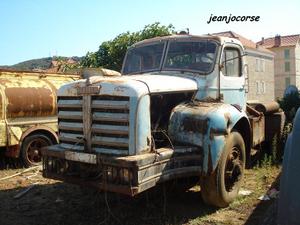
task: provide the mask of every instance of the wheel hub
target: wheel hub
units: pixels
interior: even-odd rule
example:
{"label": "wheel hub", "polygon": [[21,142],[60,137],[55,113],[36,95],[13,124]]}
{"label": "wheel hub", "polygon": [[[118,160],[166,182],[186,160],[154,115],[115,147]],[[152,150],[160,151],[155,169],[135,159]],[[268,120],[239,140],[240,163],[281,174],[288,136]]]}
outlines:
{"label": "wheel hub", "polygon": [[243,163],[242,161],[240,152],[238,148],[236,147],[234,147],[231,152],[231,153],[227,159],[225,170],[225,186],[227,191],[232,191],[233,188],[234,190],[234,186],[240,181],[242,173],[243,167]]}
{"label": "wheel hub", "polygon": [[47,146],[48,144],[45,140],[40,138],[41,139],[36,139],[30,142],[27,147],[27,157],[30,162],[35,163],[41,162],[41,154],[40,152],[41,148]]}

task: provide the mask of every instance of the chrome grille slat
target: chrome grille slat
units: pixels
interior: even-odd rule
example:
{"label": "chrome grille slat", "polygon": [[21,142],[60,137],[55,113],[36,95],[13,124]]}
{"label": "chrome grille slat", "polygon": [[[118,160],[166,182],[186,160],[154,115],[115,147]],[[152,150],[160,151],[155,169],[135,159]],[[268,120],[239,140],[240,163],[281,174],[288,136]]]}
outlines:
{"label": "chrome grille slat", "polygon": [[58,107],[63,108],[81,108],[82,106],[82,100],[78,100],[80,99],[76,100],[72,99],[68,100],[64,99],[64,100],[59,99],[58,102]]}
{"label": "chrome grille slat", "polygon": [[129,114],[125,113],[108,113],[98,112],[94,112],[93,115],[93,120],[98,121],[104,121],[121,122],[129,122]]}
{"label": "chrome grille slat", "polygon": [[80,111],[59,111],[58,114],[58,119],[70,119],[81,120],[82,118],[82,112]]}
{"label": "chrome grille slat", "polygon": [[81,123],[65,122],[59,122],[59,129],[62,130],[80,131],[83,131],[83,124]]}
{"label": "chrome grille slat", "polygon": [[128,110],[129,108],[129,102],[125,101],[115,101],[99,100],[93,100],[92,103],[92,107],[95,109],[119,109]]}
{"label": "chrome grille slat", "polygon": [[97,124],[93,124],[92,127],[92,132],[95,133],[113,134],[120,134],[127,135],[129,131],[129,127],[127,126],[123,126],[109,125]]}
{"label": "chrome grille slat", "polygon": [[111,137],[95,136],[97,137],[92,137],[92,143],[94,144],[108,146],[113,146],[128,147],[129,140],[127,139],[129,138],[123,138]]}
{"label": "chrome grille slat", "polygon": [[73,142],[76,144],[77,143],[84,143],[83,139],[83,135],[81,134],[76,134],[68,133],[60,132],[59,139],[60,141]]}

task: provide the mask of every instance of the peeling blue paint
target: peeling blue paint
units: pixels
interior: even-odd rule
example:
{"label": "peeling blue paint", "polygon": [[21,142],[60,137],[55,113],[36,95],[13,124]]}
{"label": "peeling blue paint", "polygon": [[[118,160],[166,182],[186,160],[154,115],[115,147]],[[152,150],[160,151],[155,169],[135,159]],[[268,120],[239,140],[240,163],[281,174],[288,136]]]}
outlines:
{"label": "peeling blue paint", "polygon": [[169,128],[168,130],[171,138],[175,141],[188,144],[192,144],[201,147],[203,150],[203,172],[206,173],[210,172],[216,168],[226,142],[226,137],[234,126],[242,117],[246,117],[245,113],[228,104],[220,103],[213,103],[197,102],[193,104],[182,104],[177,106],[173,111],[170,118]]}

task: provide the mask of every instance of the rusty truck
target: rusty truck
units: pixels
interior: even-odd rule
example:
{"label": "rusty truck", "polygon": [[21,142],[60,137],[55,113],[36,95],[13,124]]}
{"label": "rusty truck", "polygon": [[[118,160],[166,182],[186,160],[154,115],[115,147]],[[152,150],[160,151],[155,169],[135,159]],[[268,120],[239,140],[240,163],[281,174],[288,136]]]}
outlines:
{"label": "rusty truck", "polygon": [[6,70],[0,69],[0,115],[0,146],[2,153],[2,157],[6,156],[12,158],[21,158],[25,166],[31,166],[41,162],[41,156],[40,149],[45,146],[58,143],[57,131],[56,100],[56,91],[61,85],[74,80],[78,80],[81,76],[73,74],[65,75],[61,74],[37,72]]}
{"label": "rusty truck", "polygon": [[137,43],[128,49],[123,63],[122,76],[114,77],[101,77],[93,76],[63,85],[58,91],[58,123],[60,144],[42,148],[43,162],[43,176],[85,186],[92,186],[100,190],[121,193],[134,196],[163,182],[191,177],[199,178],[202,197],[206,203],[220,207],[226,207],[237,196],[244,174],[246,164],[251,158],[251,150],[272,139],[273,135],[280,133],[284,116],[275,102],[247,104],[247,98],[249,70],[246,59],[246,53],[240,41],[236,39],[214,35],[196,36],[186,34],[154,38]]}

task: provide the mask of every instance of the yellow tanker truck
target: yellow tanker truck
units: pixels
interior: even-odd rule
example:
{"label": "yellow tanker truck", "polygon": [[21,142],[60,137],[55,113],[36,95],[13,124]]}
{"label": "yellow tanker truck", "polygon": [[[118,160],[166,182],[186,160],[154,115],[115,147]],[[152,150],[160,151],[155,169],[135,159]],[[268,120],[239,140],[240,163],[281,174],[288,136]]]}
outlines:
{"label": "yellow tanker truck", "polygon": [[56,90],[62,85],[71,81],[79,79],[80,75],[46,73],[34,72],[0,70],[0,151],[4,152],[5,156],[15,158],[21,157],[25,166],[35,165],[41,161],[40,149],[45,146],[51,145],[58,142],[57,131],[57,121]]}

